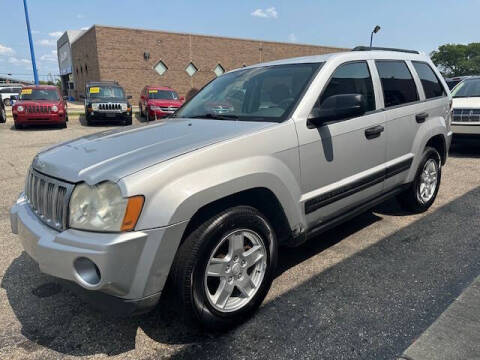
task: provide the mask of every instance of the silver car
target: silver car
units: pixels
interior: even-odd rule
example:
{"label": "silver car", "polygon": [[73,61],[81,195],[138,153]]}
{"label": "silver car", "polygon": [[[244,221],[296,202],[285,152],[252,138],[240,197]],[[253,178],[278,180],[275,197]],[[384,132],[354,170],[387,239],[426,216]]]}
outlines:
{"label": "silver car", "polygon": [[274,278],[278,246],[296,246],[310,238],[321,241],[320,233],[395,195],[407,210],[418,212],[426,211],[435,200],[451,140],[451,98],[446,84],[428,57],[413,51],[391,51],[360,48],[350,52],[275,61],[231,71],[212,81],[171,118],[162,123],[103,132],[60,144],[37,154],[29,170],[24,190],[11,210],[11,228],[19,237],[25,250],[40,265],[40,270],[84,289],[93,303],[127,313],[146,311],[156,305],[169,277],[185,314],[210,328],[227,328],[247,319],[261,304]]}

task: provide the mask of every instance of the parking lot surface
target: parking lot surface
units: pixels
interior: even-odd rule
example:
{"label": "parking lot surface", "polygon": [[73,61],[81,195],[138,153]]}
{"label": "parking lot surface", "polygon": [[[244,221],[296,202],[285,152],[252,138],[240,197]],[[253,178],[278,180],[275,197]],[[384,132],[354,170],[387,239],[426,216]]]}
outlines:
{"label": "parking lot surface", "polygon": [[444,169],[441,187],[436,201],[429,211],[420,215],[404,214],[392,200],[295,249],[281,249],[278,273],[271,290],[259,312],[245,324],[227,333],[218,334],[183,325],[176,310],[175,300],[168,290],[157,309],[151,313],[132,318],[115,318],[93,310],[49,276],[41,273],[35,263],[23,252],[17,237],[10,232],[8,210],[22,190],[27,169],[34,155],[44,147],[73,138],[111,128],[107,126],[86,127],[81,117],[71,116],[67,129],[41,128],[14,130],[12,118],[0,126],[0,359],[51,359],[75,357],[148,359],[152,358],[209,359],[393,359],[400,355],[431,325],[480,273],[480,142],[456,144]]}

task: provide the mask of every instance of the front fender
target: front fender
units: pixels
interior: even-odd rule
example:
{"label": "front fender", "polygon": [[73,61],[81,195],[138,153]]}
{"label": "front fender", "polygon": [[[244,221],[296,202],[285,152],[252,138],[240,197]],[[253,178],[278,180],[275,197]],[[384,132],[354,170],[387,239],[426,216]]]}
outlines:
{"label": "front fender", "polygon": [[299,224],[305,224],[299,202],[301,191],[295,176],[286,164],[281,160],[272,156],[257,156],[237,160],[212,166],[186,174],[169,182],[153,195],[145,205],[141,218],[137,226],[138,230],[174,224],[190,219],[202,207],[227,196],[246,190],[254,188],[267,188],[276,196],[284,211],[291,228]]}

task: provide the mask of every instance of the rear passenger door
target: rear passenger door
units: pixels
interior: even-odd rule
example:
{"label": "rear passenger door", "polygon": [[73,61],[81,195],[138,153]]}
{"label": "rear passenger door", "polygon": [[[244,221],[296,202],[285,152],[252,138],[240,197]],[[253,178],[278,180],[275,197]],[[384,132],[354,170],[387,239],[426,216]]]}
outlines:
{"label": "rear passenger door", "polygon": [[417,84],[412,74],[413,70],[412,64],[402,60],[377,60],[375,61],[381,84],[384,103],[385,115],[386,120],[385,124],[386,134],[386,155],[387,165],[385,175],[385,192],[400,184],[405,182],[414,158],[413,147],[415,138],[420,127],[425,126],[426,120]]}

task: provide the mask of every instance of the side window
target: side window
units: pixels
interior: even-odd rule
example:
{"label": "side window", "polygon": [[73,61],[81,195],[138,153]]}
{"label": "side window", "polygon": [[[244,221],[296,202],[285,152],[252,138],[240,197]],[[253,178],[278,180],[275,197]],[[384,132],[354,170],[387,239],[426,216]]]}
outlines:
{"label": "side window", "polygon": [[419,98],[415,82],[405,62],[403,61],[376,61],[376,64],[382,85],[385,106],[386,108],[413,102],[419,100]]}
{"label": "side window", "polygon": [[438,78],[432,69],[427,63],[419,62],[412,62],[412,63],[420,79],[427,99],[433,98],[446,95],[446,93]]}
{"label": "side window", "polygon": [[365,103],[365,110],[366,112],[375,110],[375,97],[373,85],[370,73],[366,62],[363,61],[359,62],[354,62],[341,65],[336,69],[323,93],[317,101],[314,108],[320,108],[325,100],[329,97],[334,95],[349,94],[359,94],[363,95]]}

